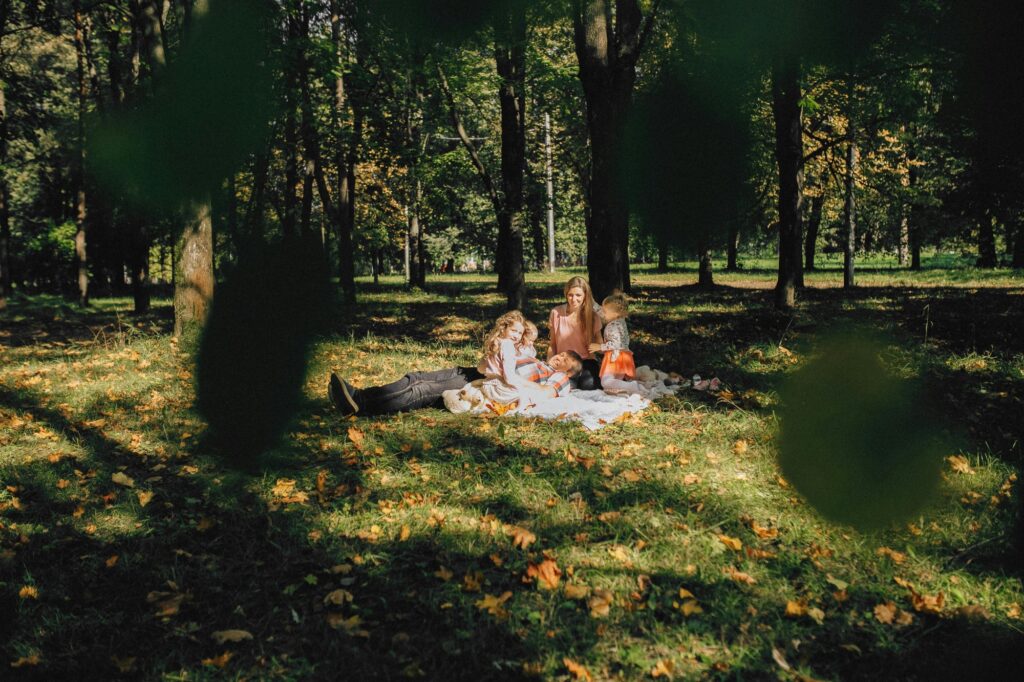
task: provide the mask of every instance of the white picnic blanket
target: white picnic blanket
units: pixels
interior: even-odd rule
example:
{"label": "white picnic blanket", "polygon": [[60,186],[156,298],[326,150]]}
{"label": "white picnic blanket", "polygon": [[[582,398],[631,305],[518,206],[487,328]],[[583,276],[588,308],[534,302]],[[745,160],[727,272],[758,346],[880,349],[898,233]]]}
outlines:
{"label": "white picnic blanket", "polygon": [[651,401],[636,394],[612,395],[600,390],[583,391],[574,389],[565,396],[547,399],[533,404],[519,407],[507,413],[528,417],[535,417],[552,421],[577,421],[589,430],[598,430],[628,414],[638,413],[650,406]]}
{"label": "white picnic blanket", "polygon": [[507,410],[495,405],[482,394],[475,382],[460,390],[445,391],[443,395],[445,405],[452,413],[467,413],[477,414],[492,412],[504,415],[516,415],[539,418],[552,421],[577,421],[589,430],[598,430],[628,414],[638,413],[650,406],[651,400],[675,393],[681,386],[665,386],[661,379],[655,379],[647,382],[641,382],[647,397],[636,394],[610,394],[600,390],[585,391],[572,390],[567,395],[519,405]]}

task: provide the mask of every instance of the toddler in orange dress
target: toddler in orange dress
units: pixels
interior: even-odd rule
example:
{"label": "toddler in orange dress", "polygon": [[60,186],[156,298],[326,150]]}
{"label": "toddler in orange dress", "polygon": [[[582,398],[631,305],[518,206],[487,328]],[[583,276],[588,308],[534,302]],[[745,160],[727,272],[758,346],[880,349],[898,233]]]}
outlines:
{"label": "toddler in orange dress", "polygon": [[629,349],[629,335],[626,320],[628,316],[628,301],[624,294],[617,292],[603,299],[600,316],[605,322],[603,333],[604,343],[591,343],[588,349],[592,352],[604,352],[599,374],[602,388],[608,393],[637,393],[643,395],[646,391],[636,380],[636,371],[633,354]]}

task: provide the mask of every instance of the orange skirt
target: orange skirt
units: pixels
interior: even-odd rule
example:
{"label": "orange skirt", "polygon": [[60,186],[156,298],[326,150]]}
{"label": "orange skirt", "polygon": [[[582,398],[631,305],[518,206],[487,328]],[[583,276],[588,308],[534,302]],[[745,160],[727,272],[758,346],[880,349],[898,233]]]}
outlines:
{"label": "orange skirt", "polygon": [[635,367],[633,353],[627,350],[619,350],[617,359],[613,362],[612,358],[614,351],[605,351],[600,369],[600,377],[611,376],[620,377],[625,380],[631,380],[635,379]]}

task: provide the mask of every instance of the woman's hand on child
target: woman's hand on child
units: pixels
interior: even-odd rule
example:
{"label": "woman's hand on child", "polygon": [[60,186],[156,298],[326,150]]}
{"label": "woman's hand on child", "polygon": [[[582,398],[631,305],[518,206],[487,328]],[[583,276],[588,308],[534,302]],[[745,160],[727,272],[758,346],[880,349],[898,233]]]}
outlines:
{"label": "woman's hand on child", "polygon": [[600,352],[602,349],[602,344],[596,342],[589,344],[588,348],[591,353]]}

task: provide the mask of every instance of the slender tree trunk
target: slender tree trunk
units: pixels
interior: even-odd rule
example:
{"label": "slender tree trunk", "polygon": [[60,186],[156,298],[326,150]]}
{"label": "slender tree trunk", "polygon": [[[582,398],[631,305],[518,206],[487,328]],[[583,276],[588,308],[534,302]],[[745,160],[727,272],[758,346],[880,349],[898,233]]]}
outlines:
{"label": "slender tree trunk", "polygon": [[523,189],[525,169],[525,80],[527,28],[525,3],[513,2],[506,6],[507,12],[498,12],[495,22],[495,58],[499,79],[499,102],[501,113],[501,171],[502,199],[499,203],[498,225],[499,229],[497,259],[499,270],[499,282],[503,282],[502,290],[506,296],[506,308],[510,310],[523,309],[527,300],[523,258],[524,194]]}
{"label": "slender tree trunk", "polygon": [[702,245],[698,250],[699,263],[698,272],[698,286],[702,288],[711,288],[714,286],[713,277],[713,263],[710,250],[707,246]]}
{"label": "slender tree trunk", "polygon": [[547,241],[548,249],[547,260],[549,272],[555,272],[556,266],[556,255],[554,210],[552,150],[550,117],[549,113],[545,113],[545,190],[547,225]]}
{"label": "slender tree trunk", "polygon": [[[6,299],[12,292],[13,279],[11,271],[10,246],[11,237],[10,218],[10,190],[6,172],[8,149],[8,133],[6,95],[6,84],[0,79],[0,309],[6,306]],[[0,32],[4,29],[6,21],[0,21]]]}
{"label": "slender tree trunk", "polygon": [[816,260],[816,249],[817,241],[820,229],[824,199],[824,194],[820,192],[811,198],[810,210],[804,245],[805,263],[803,268],[807,271],[812,271],[816,269],[815,258]]}
{"label": "slender tree trunk", "polygon": [[134,311],[138,313],[144,313],[149,310],[151,301],[150,293],[149,253],[151,244],[141,216],[133,213],[124,221],[128,234],[129,266],[132,288]]}
{"label": "slender tree trunk", "polygon": [[539,271],[545,269],[545,264],[547,260],[546,247],[546,236],[544,224],[544,211],[543,198],[539,192],[539,188],[527,165],[526,174],[526,189],[524,190],[526,210],[529,224],[529,231],[533,255],[532,262],[535,269]]}
{"label": "slender tree trunk", "polygon": [[1016,269],[1024,268],[1024,216],[1018,214],[1015,220],[1011,223],[1015,229],[1015,235],[1013,249],[1011,266]]}
{"label": "slender tree trunk", "polygon": [[77,94],[77,146],[73,181],[75,196],[75,208],[74,212],[76,225],[75,246],[77,269],[78,303],[83,307],[89,305],[89,271],[87,253],[87,216],[84,168],[85,158],[85,122],[88,87],[86,76],[85,31],[84,17],[79,0],[73,2],[74,22],[74,40],[76,52]]}
{"label": "slender tree trunk", "polygon": [[848,122],[849,127],[847,148],[845,158],[845,171],[844,222],[844,288],[853,288],[855,284],[856,215],[855,196],[858,151],[856,142],[855,123],[851,113]]}
{"label": "slender tree trunk", "polygon": [[306,47],[309,39],[309,26],[308,5],[303,2],[297,10],[299,14],[297,18],[299,39],[296,49],[298,53],[296,60],[301,107],[300,128],[303,149],[301,169],[302,186],[303,188],[300,223],[302,236],[308,236],[312,229],[312,209],[314,190],[315,163],[319,156],[319,144],[315,129],[314,114],[309,81],[311,75]]}
{"label": "slender tree trunk", "polygon": [[658,272],[668,272],[669,248],[667,243],[665,240],[659,239],[657,244],[658,252]]}
{"label": "slender tree trunk", "polygon": [[800,269],[800,233],[803,176],[802,171],[803,152],[800,101],[801,97],[799,81],[800,70],[799,59],[792,55],[780,55],[773,64],[772,75],[772,104],[775,132],[775,152],[779,173],[778,209],[779,213],[779,259],[778,278],[775,290],[775,306],[781,310],[791,310],[797,301],[795,295]]}
{"label": "slender tree trunk", "polygon": [[996,251],[994,233],[994,224],[996,219],[994,214],[989,213],[981,216],[978,222],[978,245],[979,251],[978,266],[984,268],[995,268],[998,261]]}
{"label": "slender tree trunk", "polygon": [[176,264],[174,297],[175,325],[174,333],[176,337],[189,337],[201,330],[205,323],[212,302],[214,285],[213,268],[213,234],[210,201],[206,199],[195,204],[190,209],[191,221],[184,228],[176,250]]}
{"label": "slender tree trunk", "polygon": [[727,241],[727,260],[726,271],[735,272],[739,270],[738,257],[739,231],[739,220],[735,220],[730,223]]}

